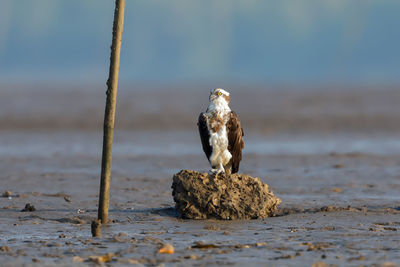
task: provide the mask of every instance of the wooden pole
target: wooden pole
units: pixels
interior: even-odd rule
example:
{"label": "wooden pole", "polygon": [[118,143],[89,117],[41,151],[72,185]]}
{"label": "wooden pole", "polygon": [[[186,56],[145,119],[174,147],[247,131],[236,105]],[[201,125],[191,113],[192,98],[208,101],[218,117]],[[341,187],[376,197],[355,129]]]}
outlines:
{"label": "wooden pole", "polygon": [[118,82],[120,59],[120,55],[124,18],[125,0],[115,0],[115,7],[113,29],[113,33],[110,62],[109,77],[107,81],[107,89],[106,96],[107,94],[104,121],[103,149],[102,156],[101,179],[98,213],[98,218],[102,224],[108,223],[109,196],[112,156],[113,135],[115,114],[116,101]]}

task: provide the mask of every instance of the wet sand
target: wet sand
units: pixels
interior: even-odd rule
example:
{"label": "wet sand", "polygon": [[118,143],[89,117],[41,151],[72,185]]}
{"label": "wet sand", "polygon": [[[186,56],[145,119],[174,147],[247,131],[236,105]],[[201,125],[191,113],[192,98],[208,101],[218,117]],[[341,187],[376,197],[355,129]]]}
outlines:
{"label": "wet sand", "polygon": [[[134,93],[121,91],[114,151],[111,191],[110,218],[115,221],[102,229],[102,238],[91,238],[90,223],[97,215],[101,145],[102,94],[92,90],[78,91],[13,90],[5,88],[0,94],[0,130],[0,193],[8,190],[12,195],[0,197],[0,258],[3,266],[36,265],[86,266],[95,264],[90,257],[110,254],[112,265],[140,264],[148,266],[183,266],[189,265],[206,266],[229,265],[244,266],[310,266],[318,262],[329,264],[357,266],[362,265],[392,266],[400,265],[400,175],[400,140],[398,136],[400,112],[396,99],[400,99],[400,93],[394,89],[381,90],[325,91],[321,93],[310,91],[292,91],[236,92],[238,96],[232,105],[242,119],[246,134],[244,156],[240,172],[261,178],[282,201],[277,216],[261,220],[237,221],[202,221],[182,220],[177,218],[171,193],[172,175],[182,169],[208,170],[208,166],[197,135],[195,121],[207,98],[199,101],[200,94],[195,91],[180,92],[177,99],[166,93],[157,91]],[[170,255],[157,253],[160,246],[170,242],[175,248],[175,253]],[[20,212],[28,202],[36,208],[34,212]]]}

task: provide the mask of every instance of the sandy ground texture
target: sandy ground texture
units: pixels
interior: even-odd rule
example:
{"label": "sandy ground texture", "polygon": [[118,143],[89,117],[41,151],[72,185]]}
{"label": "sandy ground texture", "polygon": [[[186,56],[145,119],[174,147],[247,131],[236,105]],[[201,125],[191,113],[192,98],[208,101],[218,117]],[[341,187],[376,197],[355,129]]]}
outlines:
{"label": "sandy ground texture", "polygon": [[[118,111],[120,121],[116,130],[111,189],[110,216],[113,222],[102,228],[102,238],[91,238],[90,223],[97,215],[101,145],[102,94],[92,90],[68,93],[64,90],[54,91],[4,88],[0,93],[0,170],[0,254],[1,266],[90,266],[101,264],[116,266],[132,265],[157,266],[219,266],[223,265],[244,266],[400,266],[400,140],[398,133],[400,114],[398,101],[400,93],[393,89],[371,91],[359,89],[351,91],[322,90],[318,93],[311,91],[263,91],[237,92],[243,103],[237,99],[233,102],[245,128],[246,145],[240,172],[261,178],[282,201],[276,216],[260,220],[226,221],[208,220],[182,220],[177,217],[171,193],[172,175],[183,169],[206,171],[209,167],[202,152],[194,121],[207,100],[199,101],[199,91],[188,91],[177,94],[187,100],[183,102],[164,92],[125,93]],[[22,212],[28,202],[36,210]],[[167,116],[168,112],[177,115],[176,119]],[[249,105],[252,98],[257,105]]]}

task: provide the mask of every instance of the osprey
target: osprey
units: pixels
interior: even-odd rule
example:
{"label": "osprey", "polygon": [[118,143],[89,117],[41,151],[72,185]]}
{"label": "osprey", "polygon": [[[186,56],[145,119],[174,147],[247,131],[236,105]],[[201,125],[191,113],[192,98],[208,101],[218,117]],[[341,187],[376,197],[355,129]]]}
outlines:
{"label": "osprey", "polygon": [[210,103],[205,113],[201,113],[198,119],[198,127],[203,149],[211,165],[211,173],[224,173],[229,174],[238,172],[240,162],[242,158],[242,150],[244,147],[244,143],[243,139],[244,133],[237,115],[229,108],[230,94],[226,91],[220,88],[218,88],[211,91],[209,98]]}

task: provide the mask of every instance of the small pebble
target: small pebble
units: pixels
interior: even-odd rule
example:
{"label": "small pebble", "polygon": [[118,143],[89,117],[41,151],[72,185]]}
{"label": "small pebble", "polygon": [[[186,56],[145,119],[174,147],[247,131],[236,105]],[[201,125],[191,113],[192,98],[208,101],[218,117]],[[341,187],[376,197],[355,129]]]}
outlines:
{"label": "small pebble", "polygon": [[8,198],[10,198],[12,194],[11,193],[10,191],[6,190],[3,194],[2,196]]}
{"label": "small pebble", "polygon": [[158,253],[165,254],[173,254],[174,252],[174,248],[171,244],[167,243],[166,243],[162,245],[158,251]]}

